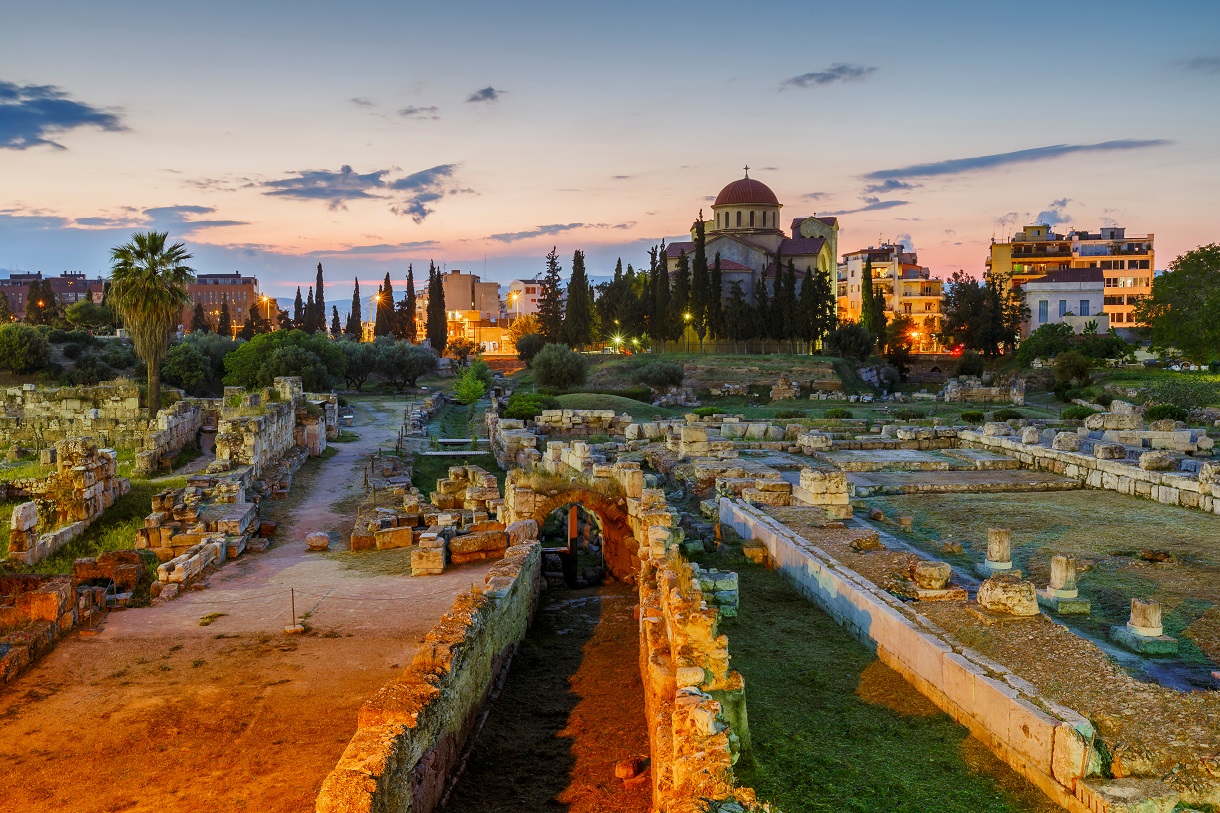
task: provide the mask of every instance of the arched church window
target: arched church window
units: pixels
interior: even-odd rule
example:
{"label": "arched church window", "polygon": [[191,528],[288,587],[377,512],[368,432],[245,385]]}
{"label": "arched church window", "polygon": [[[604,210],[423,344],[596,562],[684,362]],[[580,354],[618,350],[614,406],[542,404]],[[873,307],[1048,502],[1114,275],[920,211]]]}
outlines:
{"label": "arched church window", "polygon": [[755,211],[751,210],[749,219],[751,228],[755,226]]}
{"label": "arched church window", "polygon": [[739,209],[736,214],[736,226],[741,228],[741,212]]}

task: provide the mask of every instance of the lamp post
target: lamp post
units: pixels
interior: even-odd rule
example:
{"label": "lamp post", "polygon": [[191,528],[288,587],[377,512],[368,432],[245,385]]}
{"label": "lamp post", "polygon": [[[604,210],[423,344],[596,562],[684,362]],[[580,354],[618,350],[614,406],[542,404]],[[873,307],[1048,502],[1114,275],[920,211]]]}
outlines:
{"label": "lamp post", "polygon": [[265,310],[265,318],[267,321],[269,329],[274,329],[270,314],[270,299],[266,294],[262,294],[260,298]]}
{"label": "lamp post", "polygon": [[689,353],[689,332],[690,322],[692,317],[689,311],[683,314],[684,323],[683,330],[683,335],[685,348],[685,352]]}

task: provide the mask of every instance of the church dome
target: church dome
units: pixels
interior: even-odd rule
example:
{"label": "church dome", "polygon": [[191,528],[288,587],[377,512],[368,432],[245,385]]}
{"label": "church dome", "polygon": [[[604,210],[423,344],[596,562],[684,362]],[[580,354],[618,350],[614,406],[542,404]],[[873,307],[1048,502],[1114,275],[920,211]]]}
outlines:
{"label": "church dome", "polygon": [[766,185],[759,181],[746,177],[731,182],[722,189],[715,200],[714,206],[727,205],[763,205],[780,206],[779,202],[773,191]]}

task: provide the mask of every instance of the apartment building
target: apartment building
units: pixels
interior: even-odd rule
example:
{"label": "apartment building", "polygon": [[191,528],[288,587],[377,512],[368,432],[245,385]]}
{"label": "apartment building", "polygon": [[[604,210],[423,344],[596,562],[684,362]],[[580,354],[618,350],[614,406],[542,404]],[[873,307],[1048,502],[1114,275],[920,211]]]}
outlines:
{"label": "apartment building", "polygon": [[838,273],[838,313],[840,321],[860,321],[863,291],[861,285],[865,264],[871,262],[874,295],[884,298],[887,321],[899,315],[907,316],[915,322],[916,330],[912,337],[918,352],[939,352],[941,348],[936,336],[942,326],[941,301],[944,281],[932,275],[930,269],[919,265],[917,254],[898,244],[884,243],[877,247],[870,247],[845,254]]}

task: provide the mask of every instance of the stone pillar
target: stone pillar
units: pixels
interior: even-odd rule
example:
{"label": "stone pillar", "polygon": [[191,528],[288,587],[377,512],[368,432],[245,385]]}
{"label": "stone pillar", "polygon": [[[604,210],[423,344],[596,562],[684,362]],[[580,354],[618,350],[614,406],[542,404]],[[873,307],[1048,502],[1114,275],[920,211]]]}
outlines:
{"label": "stone pillar", "polygon": [[986,560],[981,569],[988,574],[1012,571],[1010,529],[988,528],[988,546]]}
{"label": "stone pillar", "polygon": [[1078,597],[1077,580],[1077,563],[1075,557],[1064,555],[1053,555],[1051,561],[1051,571],[1048,592],[1056,598],[1074,598]]}
{"label": "stone pillar", "polygon": [[1134,634],[1146,637],[1157,637],[1163,635],[1162,616],[1161,609],[1158,602],[1152,599],[1133,598],[1131,602],[1131,610],[1127,630]]}

